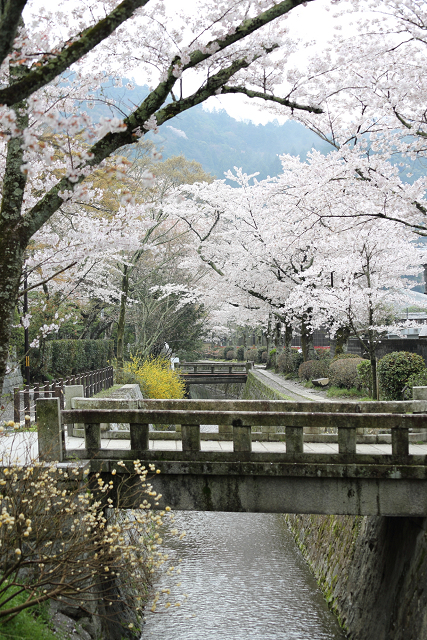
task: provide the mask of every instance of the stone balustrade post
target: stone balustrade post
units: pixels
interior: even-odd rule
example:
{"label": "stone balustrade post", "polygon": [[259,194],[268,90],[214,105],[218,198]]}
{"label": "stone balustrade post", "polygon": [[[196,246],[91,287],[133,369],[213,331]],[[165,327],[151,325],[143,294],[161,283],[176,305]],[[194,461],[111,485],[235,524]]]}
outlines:
{"label": "stone balustrade post", "polygon": [[348,454],[356,454],[356,428],[342,428],[338,427],[338,441],[339,453]]}
{"label": "stone balustrade post", "polygon": [[285,429],[286,449],[286,453],[303,453],[303,427],[286,426]]}
{"label": "stone balustrade post", "polygon": [[181,428],[182,448],[183,451],[200,451],[200,425],[191,425],[181,424]]}
{"label": "stone balustrade post", "polygon": [[149,424],[130,423],[130,432],[131,450],[145,451],[149,449]]}
{"label": "stone balustrade post", "polygon": [[60,414],[60,405],[58,396],[53,398],[39,398],[37,402],[38,428],[38,447],[40,459],[47,461],[62,461],[64,457],[65,444],[63,431]]}
{"label": "stone balustrade post", "polygon": [[235,419],[232,426],[233,432],[233,452],[251,452],[252,448],[251,430],[251,426],[243,425],[240,419]]}

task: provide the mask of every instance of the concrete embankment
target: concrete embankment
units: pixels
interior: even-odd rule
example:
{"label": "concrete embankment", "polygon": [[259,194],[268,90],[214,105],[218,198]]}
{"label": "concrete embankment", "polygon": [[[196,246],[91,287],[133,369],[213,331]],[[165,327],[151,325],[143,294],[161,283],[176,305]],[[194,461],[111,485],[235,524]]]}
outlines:
{"label": "concrete embankment", "polygon": [[[313,515],[288,515],[286,519],[297,543],[310,566],[329,604],[351,640],[427,640],[427,518],[365,517]],[[283,399],[283,394],[298,400],[307,400],[308,390],[268,372],[254,372],[253,378],[249,380],[245,395],[248,399]],[[309,398],[316,402],[324,399],[313,395]]]}

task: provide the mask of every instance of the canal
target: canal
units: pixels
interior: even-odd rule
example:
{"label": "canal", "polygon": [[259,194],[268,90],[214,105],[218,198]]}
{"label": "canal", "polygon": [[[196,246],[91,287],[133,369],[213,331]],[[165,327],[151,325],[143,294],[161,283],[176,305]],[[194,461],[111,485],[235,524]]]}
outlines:
{"label": "canal", "polygon": [[[170,575],[162,574],[153,587],[159,598],[154,613],[147,608],[142,640],[341,640],[345,637],[318,587],[287,526],[283,515],[255,513],[176,512],[176,528],[187,533],[183,539],[174,538],[165,550],[174,569]],[[224,398],[224,390],[191,385],[192,398]],[[202,425],[200,431],[217,431],[217,427]]]}
{"label": "canal", "polygon": [[[341,640],[345,637],[336,620],[329,610],[315,580],[288,530],[283,516],[275,514],[191,512],[177,512],[176,527],[187,532],[182,541],[177,538],[168,547],[169,560],[175,568],[170,575],[163,575],[154,586],[160,595],[155,612],[147,611],[142,639],[150,640]],[[171,593],[161,593],[170,589]]]}

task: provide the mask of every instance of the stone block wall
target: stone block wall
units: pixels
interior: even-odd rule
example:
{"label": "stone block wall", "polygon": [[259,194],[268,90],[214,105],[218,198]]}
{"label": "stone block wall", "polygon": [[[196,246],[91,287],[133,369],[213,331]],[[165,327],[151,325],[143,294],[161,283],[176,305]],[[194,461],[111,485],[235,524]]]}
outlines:
{"label": "stone block wall", "polygon": [[305,515],[287,515],[286,519],[298,545],[312,569],[327,600],[351,640],[427,640],[427,518],[364,517]]}

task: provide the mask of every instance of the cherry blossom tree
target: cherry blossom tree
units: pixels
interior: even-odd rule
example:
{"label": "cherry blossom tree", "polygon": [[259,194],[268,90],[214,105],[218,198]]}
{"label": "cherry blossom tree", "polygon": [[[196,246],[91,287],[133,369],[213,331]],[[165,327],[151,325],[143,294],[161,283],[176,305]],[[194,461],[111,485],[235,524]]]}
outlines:
{"label": "cherry blossom tree", "polygon": [[[276,178],[260,182],[238,170],[227,176],[238,184],[236,189],[221,181],[208,185],[195,185],[186,188],[178,208],[179,215],[185,220],[200,242],[198,253],[203,263],[210,266],[214,275],[210,287],[211,294],[223,300],[225,290],[229,306],[233,302],[239,310],[232,319],[242,325],[251,317],[267,325],[269,312],[282,323],[289,344],[292,328],[300,328],[305,359],[313,358],[312,335],[314,329],[327,326],[333,334],[349,328],[363,339],[367,334],[366,349],[374,362],[378,324],[386,306],[390,307],[402,300],[403,290],[409,290],[414,283],[401,278],[419,273],[423,259],[414,243],[412,230],[388,219],[401,201],[385,197],[379,189],[373,194],[367,181],[354,179],[354,173],[342,161],[341,155],[335,152],[326,158],[313,151],[306,164],[290,156],[282,156],[283,173]],[[384,212],[386,218],[380,222],[376,221],[378,212]],[[330,180],[330,176],[342,175],[345,189],[340,179]]]}
{"label": "cherry blossom tree", "polygon": [[[4,376],[12,317],[21,278],[25,251],[32,238],[58,210],[65,212],[77,202],[89,198],[90,179],[94,169],[120,148],[133,143],[150,131],[184,111],[221,92],[245,92],[253,97],[273,98],[267,90],[269,74],[278,64],[269,62],[270,53],[282,47],[285,56],[295,45],[286,32],[283,17],[307,0],[262,0],[206,2],[185,11],[158,0],[132,0],[92,2],[57,3],[54,8],[46,8],[35,2],[20,0],[0,3],[0,169],[2,176],[0,221],[0,387]],[[148,96],[128,114],[93,122],[87,112],[105,78],[129,75],[136,67],[145,70],[147,80],[153,87]],[[318,107],[295,103],[292,92],[283,97],[273,99],[293,110],[301,108],[316,111]]]}

